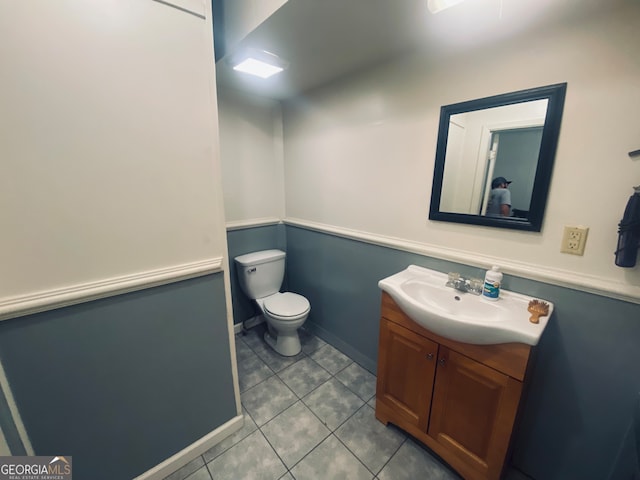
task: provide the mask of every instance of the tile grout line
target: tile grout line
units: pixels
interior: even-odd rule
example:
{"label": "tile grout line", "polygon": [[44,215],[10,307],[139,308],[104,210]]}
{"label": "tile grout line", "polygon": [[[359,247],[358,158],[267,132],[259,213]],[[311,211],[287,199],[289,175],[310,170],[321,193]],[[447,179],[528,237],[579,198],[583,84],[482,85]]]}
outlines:
{"label": "tile grout line", "polygon": [[281,478],[285,475],[291,471],[270,441],[266,434],[262,432],[261,427],[258,427],[258,430],[261,434],[269,446],[281,462],[282,464],[285,468],[286,472],[279,477],[280,478]]}
{"label": "tile grout line", "polygon": [[[234,337],[243,343],[248,349],[253,354],[271,371],[271,375],[252,386],[245,389],[242,394],[261,384],[274,376],[287,387],[296,399],[294,403],[276,414],[260,427],[247,409],[246,413],[256,425],[256,429],[261,434],[287,471],[281,477],[289,474],[293,477],[291,470],[306,458],[323,443],[332,436],[376,478],[376,474],[370,470],[356,454],[351,451],[335,433],[358,412],[365,406],[371,408],[368,403],[374,398],[375,394],[367,399],[363,398],[360,394],[346,384],[336,376],[354,364],[360,367],[365,368],[350,357],[334,347],[333,348],[350,361],[334,374],[310,356],[331,344],[319,339],[324,343],[317,348],[308,352],[302,351],[302,355],[291,364],[277,371],[271,364],[262,357],[254,347],[245,340],[249,333],[238,333]],[[298,401],[327,429],[328,434],[290,468],[285,463],[264,433],[262,428],[297,403]],[[331,380],[335,380],[364,403],[332,430],[305,402],[304,398]],[[305,358],[309,358],[312,362],[330,375],[329,377],[304,395],[300,396],[278,375]],[[213,480],[214,475],[209,466],[212,462],[251,435],[254,431],[242,437],[207,462],[203,453],[199,456],[211,480]],[[184,479],[186,480],[197,472],[192,472]],[[257,334],[258,342],[261,339]]]}
{"label": "tile grout line", "polygon": [[285,474],[290,472],[293,477],[291,470],[297,466],[301,462],[312,452],[328,438],[334,433],[330,431],[320,442],[319,442],[308,452],[301,458],[291,467],[289,468],[287,465],[277,452],[275,448],[271,443],[266,435],[261,431],[263,435],[280,460],[287,470]]}
{"label": "tile grout line", "polygon": [[[375,477],[377,476],[377,473],[372,471],[355,452],[352,451],[342,440],[339,436],[335,435],[337,439],[361,464]],[[363,408],[366,407],[370,408],[366,402],[359,408],[342,423],[341,426],[343,425]],[[382,471],[383,466],[379,471]],[[397,452],[394,452],[393,456]]]}
{"label": "tile grout line", "polygon": [[[295,402],[276,414],[262,425],[258,425],[247,410],[247,414],[252,418],[258,429],[278,458],[287,470],[283,476],[288,473],[293,477],[291,470],[306,458],[331,436],[335,437],[338,442],[369,472],[372,474],[374,479],[377,478],[377,474],[370,469],[336,434],[337,430],[347,422],[358,412],[364,407],[372,408],[368,403],[375,397],[375,393],[366,399],[343,382],[336,376],[354,364],[355,364],[369,373],[369,371],[350,357],[337,349],[338,352],[349,360],[347,364],[334,373],[328,370],[309,355],[331,345],[327,343],[309,352],[302,352],[303,356],[280,370],[276,372],[258,353],[255,349],[242,338],[239,339],[274,373],[269,377],[246,389],[243,393],[259,385],[269,379],[275,376],[290,390],[297,399]],[[269,440],[266,434],[262,431],[262,427],[270,423],[287,410],[295,405],[299,401],[327,429],[329,433],[308,452],[290,468],[285,463]],[[329,428],[327,424],[305,403],[304,399],[316,390],[332,379],[336,380],[359,399],[364,403],[333,429]],[[305,358],[309,358],[312,362],[325,371],[331,376],[308,392],[301,396],[291,389],[279,375]],[[396,453],[406,440],[406,436],[405,438],[380,470],[381,471]],[[243,440],[239,440],[235,445]]]}
{"label": "tile grout line", "polygon": [[[343,448],[357,460],[372,476],[373,480],[380,479],[379,475],[390,463],[411,437],[405,434],[404,438],[382,466],[377,473],[373,472],[358,455],[353,452],[336,433],[341,428],[365,407],[372,408],[375,412],[375,407],[369,404],[375,397],[375,393],[365,399],[356,390],[345,383],[337,376],[355,364],[376,378],[376,376],[350,357],[334,347],[332,347],[349,360],[345,366],[333,373],[326,368],[311,356],[313,354],[328,346],[333,346],[320,339],[324,344],[308,352],[302,351],[302,355],[292,363],[276,371],[276,367],[263,358],[258,352],[257,347],[265,344],[255,344],[256,349],[243,339],[249,335],[236,334],[236,338],[243,342],[247,349],[259,358],[261,363],[265,364],[271,373],[268,377],[246,389],[243,394],[275,376],[279,382],[283,383],[292,394],[295,399],[293,403],[277,413],[260,426],[247,409],[245,414],[254,421],[255,426],[267,443],[269,447],[285,468],[285,472],[277,478],[294,477],[292,470],[311,455],[321,445],[333,436]],[[272,422],[299,402],[307,410],[327,429],[328,433],[297,461],[289,468],[263,430],[265,426]],[[314,392],[333,379],[363,403],[332,429],[307,404],[305,400]],[[329,374],[328,378],[324,380],[309,391],[300,395],[291,388],[280,375],[288,369],[306,358],[310,359],[314,364]],[[247,438],[252,432],[239,439],[224,451],[219,453],[208,462],[201,456],[210,478],[214,480],[214,475],[209,466],[212,461]],[[357,373],[352,377],[347,377],[353,386],[363,383],[352,381],[360,378]],[[253,335],[254,339],[260,342],[260,335]],[[363,381],[368,385],[366,376]]]}
{"label": "tile grout line", "polygon": [[[209,467],[209,463],[211,463],[212,462],[207,463],[205,460],[205,468],[207,469],[207,473],[208,473],[211,480],[213,480],[213,473],[212,473],[210,468]],[[188,480],[188,477],[187,479],[184,480]],[[204,461],[204,456],[203,459]]]}
{"label": "tile grout line", "polygon": [[[280,372],[284,371],[298,363],[302,358],[278,372],[274,372],[274,375],[278,377],[297,398],[296,402],[277,414],[261,426],[257,427],[270,446],[287,470],[285,474],[288,473],[293,477],[292,469],[306,458],[331,436],[335,437],[337,441],[344,445],[334,432],[345,423],[357,412],[363,407],[367,405],[367,401],[362,399],[356,392],[354,392],[338,378],[336,376],[355,362],[342,352],[339,352],[349,358],[350,362],[334,374],[328,370],[311,357],[309,353],[314,353],[329,345],[325,344],[310,352],[305,352],[305,357],[310,359],[313,363],[331,375],[330,377],[302,396],[300,396],[289,387],[279,375]],[[295,405],[298,401],[326,428],[329,433],[308,452],[304,455],[293,465],[289,468],[269,440],[266,434],[262,431],[262,427],[270,423],[287,410]],[[304,398],[319,388],[327,382],[332,379],[336,380],[346,387],[351,392],[364,402],[359,408],[333,429],[330,429],[326,423],[304,402]],[[347,448],[348,451],[362,464],[361,460]],[[248,345],[251,350],[258,354]],[[264,360],[258,355],[261,360]]]}
{"label": "tile grout line", "polygon": [[392,454],[391,454],[389,458],[380,469],[376,475],[376,479],[377,477],[391,461],[407,441],[409,437],[405,434],[404,438],[402,441]]}
{"label": "tile grout line", "polygon": [[[287,473],[289,473],[293,476],[291,470],[301,462],[315,450],[331,436],[335,437],[338,442],[345,447],[348,452],[373,475],[374,479],[378,475],[372,471],[367,466],[340,438],[335,432],[346,423],[358,412],[365,407],[371,408],[368,403],[376,394],[372,395],[368,400],[365,400],[341,381],[335,376],[351,365],[356,362],[352,360],[349,364],[334,374],[332,374],[330,378],[326,380],[307,393],[302,398],[293,392],[301,403],[310,411],[312,415],[318,419],[322,425],[326,427],[329,433],[289,469],[283,460],[282,460],[264,432],[261,431],[269,444],[283,464],[288,468]],[[334,429],[330,429],[326,423],[305,403],[304,398],[306,397],[319,388],[331,379],[335,379],[343,385],[358,398],[364,403],[359,407],[339,424]],[[296,402],[284,410],[265,423],[263,426],[266,425],[277,418],[282,413],[295,405]],[[402,445],[406,439],[406,436],[401,444]],[[392,456],[397,452],[396,448]],[[320,364],[317,365],[324,369]],[[325,369],[329,374],[329,371]]]}
{"label": "tile grout line", "polygon": [[[330,379],[335,376],[311,358],[307,352],[303,352],[303,357],[276,373],[252,347],[244,342],[275,374],[271,376],[277,376],[280,381],[293,393],[297,400],[292,404],[260,426],[255,421],[248,411],[247,412],[251,417],[260,433],[265,439],[278,458],[285,467],[286,471],[280,478],[288,473],[293,477],[292,469],[301,462],[322,443],[334,433],[329,429],[327,429],[329,433],[298,461],[289,468],[261,428],[277,418],[281,414],[290,408],[294,406],[297,402],[301,402],[326,428],[326,424],[303,402],[303,397],[309,394]],[[308,358],[325,371],[331,375],[326,381],[301,397],[289,387],[279,375],[280,372],[284,371],[293,366],[304,358]],[[310,352],[312,353],[319,350],[325,346],[326,344]],[[263,382],[260,382],[254,386],[256,386]]]}
{"label": "tile grout line", "polygon": [[[339,352],[350,360],[349,361],[351,362],[334,374],[321,365],[306,352],[302,352],[303,356],[291,364],[276,372],[250,345],[243,341],[248,348],[271,370],[273,374],[241,392],[243,393],[259,385],[275,375],[286,384],[279,374],[285,370],[293,366],[297,363],[307,357],[324,370],[328,372],[331,376],[330,378],[335,378],[356,395],[360,398],[362,398],[358,393],[354,391],[346,385],[338,378],[336,376],[354,363],[363,368],[363,367],[342,352]],[[310,352],[311,353],[318,351],[327,346],[331,346],[328,343]],[[294,392],[293,392],[296,396],[298,395]],[[301,399],[303,397],[297,397]]]}
{"label": "tile grout line", "polygon": [[[284,368],[277,373],[267,364],[274,374],[246,390],[246,391],[259,385],[270,378],[275,375],[303,404],[322,424],[328,427],[324,421],[313,412],[305,402],[304,399],[306,397],[330,380],[334,379],[341,383],[346,388],[358,398],[364,402],[363,406],[368,404],[371,399],[375,397],[375,393],[367,399],[362,398],[362,396],[339,379],[337,375],[352,365],[355,364],[364,369],[361,365],[356,362],[347,355],[337,349],[336,350],[349,359],[349,363],[339,370],[334,374],[328,370],[311,357],[308,353],[304,352],[304,357],[297,360],[292,364]],[[305,357],[308,358],[321,368],[331,375],[329,378],[302,396],[300,396],[289,387],[279,374],[297,363]],[[333,433],[347,421],[348,421],[355,412],[338,425],[334,430],[329,430]],[[326,343],[309,353],[318,351],[331,344]],[[265,425],[289,408],[289,406],[266,422]],[[251,346],[247,344],[248,347],[266,364],[266,363],[255,351]],[[356,411],[360,410],[361,406]]]}
{"label": "tile grout line", "polygon": [[[319,445],[323,443],[331,436],[335,437],[338,442],[345,447],[348,452],[373,475],[373,479],[377,479],[377,473],[373,472],[340,438],[336,432],[356,414],[365,407],[371,408],[368,404],[371,399],[375,397],[375,393],[367,399],[363,399],[360,395],[342,381],[336,376],[354,364],[358,365],[359,367],[364,368],[350,357],[342,352],[339,352],[349,358],[350,362],[334,374],[331,374],[331,377],[316,387],[299,399],[309,410],[327,429],[328,425],[305,403],[304,399],[314,391],[321,387],[330,380],[335,379],[364,403],[359,407],[333,429],[329,429],[330,434],[320,442],[297,462],[296,465],[301,462],[316,449]],[[406,437],[380,470],[381,471],[395,454],[403,443],[406,441]],[[309,358],[322,368],[322,365],[318,364],[312,357]],[[320,350],[323,346],[315,351]]]}

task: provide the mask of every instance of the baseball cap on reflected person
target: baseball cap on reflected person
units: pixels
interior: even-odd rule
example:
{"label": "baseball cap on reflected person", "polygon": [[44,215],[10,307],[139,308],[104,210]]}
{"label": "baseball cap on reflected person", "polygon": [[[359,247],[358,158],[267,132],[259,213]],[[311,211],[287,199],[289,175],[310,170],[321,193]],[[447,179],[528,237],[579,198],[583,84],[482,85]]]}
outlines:
{"label": "baseball cap on reflected person", "polygon": [[492,188],[496,188],[500,185],[504,183],[509,184],[513,182],[511,181],[506,180],[506,178],[502,177],[496,177],[492,182]]}

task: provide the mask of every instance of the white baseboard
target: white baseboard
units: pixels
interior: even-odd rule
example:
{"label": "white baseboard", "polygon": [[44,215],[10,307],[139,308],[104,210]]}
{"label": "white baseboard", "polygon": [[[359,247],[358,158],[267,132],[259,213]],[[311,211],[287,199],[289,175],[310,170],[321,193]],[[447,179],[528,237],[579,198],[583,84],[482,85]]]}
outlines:
{"label": "white baseboard", "polygon": [[[0,389],[3,393],[7,404],[9,412],[8,413],[14,424],[26,455],[31,456],[35,455],[35,453],[24,425],[7,378],[2,362],[0,360]],[[2,438],[6,441],[3,431],[2,433]]]}
{"label": "white baseboard", "polygon": [[179,452],[134,479],[135,480],[162,480],[177,470],[205,452],[235,432],[242,428],[244,420],[242,414],[235,417],[216,429]]}
{"label": "white baseboard", "polygon": [[4,434],[1,428],[0,429],[0,456],[11,456],[11,452],[8,445]]}
{"label": "white baseboard", "polygon": [[249,329],[254,327],[260,324],[264,323],[264,316],[261,314],[250,318],[240,323],[234,324],[234,333],[241,333],[245,329]]}

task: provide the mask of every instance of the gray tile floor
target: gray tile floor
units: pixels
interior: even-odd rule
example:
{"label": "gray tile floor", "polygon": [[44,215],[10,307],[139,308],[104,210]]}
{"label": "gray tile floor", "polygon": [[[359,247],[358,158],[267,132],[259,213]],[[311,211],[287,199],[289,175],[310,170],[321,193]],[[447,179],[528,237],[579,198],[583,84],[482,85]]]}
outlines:
{"label": "gray tile floor", "polygon": [[392,480],[415,479],[452,480],[460,478],[403,432],[392,426],[385,427],[374,417],[376,377],[335,348],[303,330],[301,336],[303,351],[294,358],[281,357],[263,342],[264,325],[260,325],[243,335],[236,335],[236,341],[241,399],[245,421],[242,429],[171,475],[166,480],[312,480],[367,479]]}

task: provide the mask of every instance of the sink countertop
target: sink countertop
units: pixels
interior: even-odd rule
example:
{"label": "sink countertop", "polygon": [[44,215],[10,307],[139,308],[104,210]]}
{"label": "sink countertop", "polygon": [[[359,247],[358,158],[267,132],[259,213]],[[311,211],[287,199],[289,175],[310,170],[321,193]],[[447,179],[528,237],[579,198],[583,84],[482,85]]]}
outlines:
{"label": "sink countertop", "polygon": [[[448,278],[447,274],[414,265],[411,265],[402,271],[379,281],[378,286],[393,298],[401,309],[415,322],[440,336],[461,342],[481,345],[505,343],[523,343],[533,346],[537,344],[553,312],[554,307],[552,303],[545,300],[501,289],[498,301],[489,300],[481,296],[459,291],[445,285]],[[541,316],[538,324],[531,323],[529,319],[531,315],[527,310],[529,302],[535,299],[549,303],[549,315]]]}

